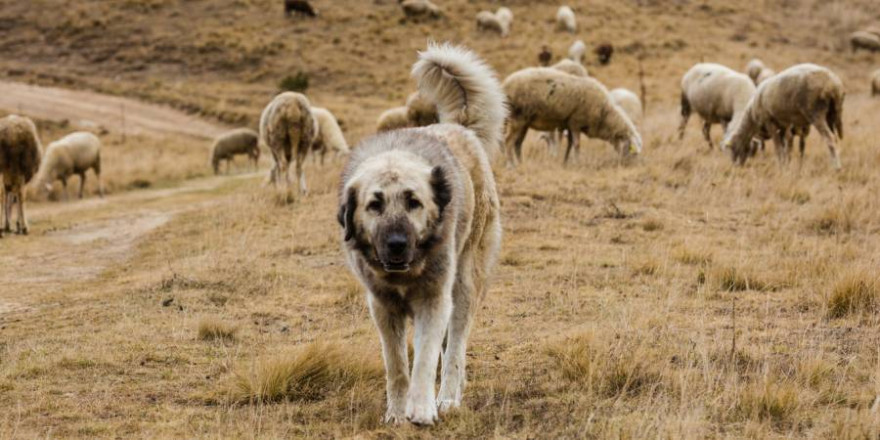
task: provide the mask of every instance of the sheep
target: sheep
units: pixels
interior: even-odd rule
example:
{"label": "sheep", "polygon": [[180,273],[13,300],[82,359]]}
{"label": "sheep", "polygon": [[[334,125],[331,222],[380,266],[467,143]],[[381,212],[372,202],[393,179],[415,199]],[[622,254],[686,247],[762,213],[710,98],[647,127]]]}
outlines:
{"label": "sheep", "polygon": [[641,123],[642,117],[642,104],[638,96],[633,92],[624,88],[616,88],[609,92],[610,96],[615,104],[621,108],[635,125],[637,126]]}
{"label": "sheep", "polygon": [[576,40],[570,47],[568,53],[568,58],[578,63],[579,64],[583,64],[587,48],[585,44],[582,40]]}
{"label": "sheep", "polygon": [[740,116],[745,109],[749,100],[755,93],[756,88],[752,80],[747,76],[724,66],[712,63],[699,63],[690,69],[684,76],[681,82],[681,113],[682,119],[678,130],[680,141],[684,136],[686,126],[693,110],[703,119],[703,135],[711,151],[714,147],[710,134],[712,125],[720,123],[726,132],[731,121]]}
{"label": "sheep", "polygon": [[235,155],[246,155],[253,161],[254,169],[257,169],[260,156],[259,139],[259,135],[255,131],[245,128],[241,128],[223,134],[216,138],[212,146],[211,163],[215,175],[220,173],[220,167],[221,161],[226,161],[226,168],[228,174],[230,165]]}
{"label": "sheep", "polygon": [[561,6],[558,10],[556,16],[556,26],[557,30],[562,31],[566,31],[571,33],[575,33],[577,29],[575,15],[573,11],[570,7],[566,6]]}
{"label": "sheep", "polygon": [[440,8],[429,0],[405,0],[399,3],[407,18],[419,18],[423,17],[434,18],[440,18],[442,15]]}
{"label": "sheep", "polygon": [[99,138],[90,132],[75,132],[49,144],[46,150],[35,178],[35,183],[38,190],[51,193],[53,181],[61,180],[63,186],[65,199],[68,199],[67,186],[67,181],[69,177],[75,174],[80,177],[80,183],[78,198],[83,199],[86,174],[90,169],[94,171],[98,184],[99,197],[103,197],[104,192],[101,180],[101,142]]}
{"label": "sheep", "polygon": [[587,69],[580,64],[576,62],[569,59],[564,59],[549,67],[572,75],[581,77],[585,77],[589,76]]}
{"label": "sheep", "polygon": [[346,154],[350,151],[341,129],[336,118],[331,112],[326,109],[313,106],[311,110],[317,127],[316,134],[312,149],[315,153],[320,155],[320,162],[323,166],[326,153],[331,149],[338,154]]}
{"label": "sheep", "polygon": [[10,115],[0,120],[0,173],[3,177],[3,198],[2,209],[5,222],[3,230],[11,233],[11,213],[13,203],[17,203],[18,207],[16,226],[17,233],[28,235],[29,228],[25,212],[25,187],[38,171],[42,156],[42,147],[33,121],[28,118],[15,115]]}
{"label": "sheep", "polygon": [[776,74],[776,73],[773,69],[764,67],[755,80],[754,79],[756,85],[760,85],[760,84]]}
{"label": "sheep", "polygon": [[312,7],[309,1],[305,0],[284,0],[285,15],[289,16],[293,13],[295,13],[310,17],[317,17],[318,14],[316,9]]}
{"label": "sheep", "polygon": [[863,30],[866,32],[875,35],[879,38],[880,38],[880,27],[874,26],[870,26],[867,28]]}
{"label": "sheep", "polygon": [[543,67],[549,66],[550,62],[551,62],[553,57],[552,53],[547,45],[543,45],[541,51],[538,56],[539,65]]}
{"label": "sheep", "polygon": [[757,80],[759,75],[766,67],[760,59],[754,58],[747,63],[745,71],[751,80],[757,84]]}
{"label": "sheep", "polygon": [[398,129],[410,127],[408,116],[408,109],[405,105],[399,107],[395,107],[387,110],[381,114],[377,121],[376,131],[379,132],[389,131]]}
{"label": "sheep", "polygon": [[598,60],[601,65],[606,65],[610,63],[612,56],[614,52],[614,48],[612,44],[608,43],[604,43],[597,46],[594,50]]}
{"label": "sheep", "polygon": [[635,126],[620,108],[613,104],[606,88],[593,78],[573,76],[551,68],[527,68],[514,73],[507,77],[502,85],[508,98],[510,113],[506,143],[509,167],[514,165],[514,150],[517,160],[521,160],[521,145],[529,128],[542,131],[560,130],[567,129],[569,143],[563,162],[567,162],[571,149],[578,149],[580,133],[612,143],[622,156],[641,152],[642,140]]}
{"label": "sheep", "polygon": [[872,97],[880,95],[880,68],[874,72],[872,76],[871,87],[871,95]]}
{"label": "sheep", "polygon": [[437,110],[435,103],[425,98],[418,92],[413,92],[408,98],[406,103],[407,109],[407,115],[410,125],[414,127],[421,127],[435,124],[439,121]]}
{"label": "sheep", "polygon": [[880,51],[880,36],[864,31],[856,31],[850,35],[850,43],[853,53],[857,52],[858,49],[863,49],[872,52]]}
{"label": "sheep", "polygon": [[832,165],[836,170],[841,168],[839,154],[837,146],[838,140],[843,138],[842,115],[845,93],[843,84],[839,77],[828,69],[814,64],[800,64],[785,70],[762,83],[739,119],[725,138],[724,143],[731,148],[733,161],[743,165],[749,155],[749,146],[751,139],[764,130],[773,138],[779,160],[782,164],[788,161],[790,154],[790,137],[786,134],[792,129],[802,130],[812,124],[826,142],[832,159]]}
{"label": "sheep", "polygon": [[514,17],[513,12],[509,8],[505,7],[500,7],[495,14],[498,19],[505,23],[508,29],[509,30],[512,25]]}
{"label": "sheep", "polygon": [[311,105],[307,97],[295,92],[285,92],[276,96],[267,106],[262,113],[260,121],[260,142],[268,147],[272,154],[275,163],[268,178],[277,188],[282,180],[286,190],[290,186],[289,177],[289,167],[291,160],[295,158],[295,165],[299,189],[302,194],[307,194],[308,190],[302,167],[316,135],[314,118],[311,112]]}
{"label": "sheep", "polygon": [[501,19],[495,14],[489,11],[481,11],[476,15],[477,29],[481,31],[489,31],[496,32],[503,37],[507,36],[509,32],[509,23]]}

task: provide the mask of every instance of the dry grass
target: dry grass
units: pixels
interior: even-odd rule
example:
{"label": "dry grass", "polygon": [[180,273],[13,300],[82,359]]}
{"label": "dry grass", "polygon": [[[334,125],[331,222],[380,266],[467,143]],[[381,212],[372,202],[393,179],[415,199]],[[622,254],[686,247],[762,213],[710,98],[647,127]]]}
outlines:
{"label": "dry grass", "polygon": [[[115,195],[102,202],[32,203],[30,237],[4,237],[0,259],[0,432],[0,438],[207,437],[250,438],[878,438],[877,266],[880,247],[878,205],[880,157],[874,120],[880,101],[867,98],[865,76],[877,59],[837,51],[833,36],[869,21],[870,2],[809,1],[597,2],[576,5],[588,42],[611,40],[619,50],[609,67],[587,66],[602,82],[637,90],[637,57],[643,53],[649,104],[642,130],[646,147],[643,157],[623,165],[606,143],[583,141],[581,155],[567,166],[532,137],[525,143],[525,165],[513,171],[497,166],[506,236],[494,283],[479,310],[469,349],[469,383],[462,408],[431,429],[381,426],[385,403],[379,343],[357,282],[344,266],[335,214],[340,161],[306,167],[311,195],[280,195],[259,186],[263,178],[185,180],[208,173],[206,141],[103,137],[109,153],[107,179]],[[562,55],[571,41],[551,31],[556,4],[514,2],[515,32],[505,40],[475,34],[471,17],[486,4],[446,0],[450,21],[400,25],[396,2],[318,1],[320,20],[284,20],[275,0],[101,2],[89,0],[51,8],[36,2],[0,0],[1,75],[43,83],[92,88],[164,102],[230,122],[252,123],[283,77],[303,69],[310,77],[309,98],[339,114],[351,145],[369,133],[382,109],[401,104],[410,90],[409,65],[427,38],[452,39],[473,47],[504,75],[530,64],[543,42]],[[804,59],[833,67],[847,83],[842,172],[834,173],[818,136],[811,135],[803,165],[778,166],[771,149],[739,168],[718,151],[707,152],[695,122],[680,143],[675,135],[678,110],[676,86],[681,74],[701,58],[741,68],[751,56],[763,57],[777,69]],[[239,328],[233,339],[209,344],[193,336],[205,316],[217,316]],[[70,128],[46,126],[42,137],[52,140]],[[139,186],[168,187],[169,191],[125,191]],[[138,226],[143,219],[161,219],[149,228]]]}
{"label": "dry grass", "polygon": [[200,340],[209,341],[217,340],[229,342],[235,340],[239,328],[235,324],[229,323],[215,317],[208,317],[200,319],[197,330],[197,335]]}

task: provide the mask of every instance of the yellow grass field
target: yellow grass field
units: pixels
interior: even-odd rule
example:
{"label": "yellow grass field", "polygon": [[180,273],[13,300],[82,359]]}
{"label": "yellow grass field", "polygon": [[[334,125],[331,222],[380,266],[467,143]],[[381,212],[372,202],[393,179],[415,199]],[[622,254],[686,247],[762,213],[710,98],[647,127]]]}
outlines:
{"label": "yellow grass field", "polygon": [[[574,36],[553,31],[554,2],[436,0],[448,14],[442,21],[404,22],[395,1],[316,0],[318,19],[284,18],[281,1],[255,0],[24,1],[0,0],[0,78],[128,96],[189,111],[217,124],[252,126],[284,76],[301,71],[310,75],[309,98],[340,116],[350,145],[371,134],[380,111],[401,104],[414,88],[408,68],[429,39],[457,41],[474,49],[504,75],[536,63],[541,44],[549,44],[558,60],[576,37],[591,46],[608,40],[618,48],[609,67],[600,67],[590,53],[587,69],[610,87],[638,88],[639,57],[646,75],[647,111],[641,130],[646,146],[640,158],[623,164],[607,143],[583,141],[580,155],[566,166],[532,134],[524,147],[525,163],[517,169],[495,168],[502,199],[504,241],[492,288],[478,315],[468,354],[469,382],[462,408],[428,428],[384,426],[385,390],[378,337],[366,309],[362,288],[344,265],[336,213],[341,158],[306,166],[311,195],[288,201],[262,185],[270,158],[257,175],[243,165],[231,176],[212,176],[208,163],[209,139],[105,133],[107,197],[65,201],[36,198],[29,206],[31,235],[0,238],[0,438],[553,438],[640,439],[769,438],[878,439],[880,427],[880,99],[869,98],[868,74],[880,66],[880,54],[850,53],[845,38],[850,31],[880,22],[871,0],[701,1],[601,0],[573,3],[581,30]],[[772,146],[740,168],[724,153],[708,150],[693,120],[683,141],[676,136],[680,76],[701,58],[741,69],[755,55],[777,70],[802,61],[830,66],[847,84],[841,171],[836,173],[817,133],[809,138],[805,161],[778,166]],[[516,15],[510,38],[476,32],[474,14],[504,4]],[[40,120],[44,145],[77,126]]]}

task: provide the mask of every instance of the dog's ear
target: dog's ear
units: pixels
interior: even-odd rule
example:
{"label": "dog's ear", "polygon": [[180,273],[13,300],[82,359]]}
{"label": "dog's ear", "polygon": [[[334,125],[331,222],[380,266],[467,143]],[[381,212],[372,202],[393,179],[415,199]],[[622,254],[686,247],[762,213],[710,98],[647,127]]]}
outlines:
{"label": "dog's ear", "polygon": [[344,240],[347,241],[351,240],[354,236],[355,229],[354,222],[354,215],[357,205],[357,196],[355,188],[349,188],[344,200],[341,204],[337,217],[337,220],[344,229],[345,233]]}
{"label": "dog's ear", "polygon": [[442,167],[438,166],[433,168],[430,182],[433,193],[434,201],[438,208],[440,214],[442,215],[446,206],[450,203],[452,196],[452,189],[449,183],[445,170]]}

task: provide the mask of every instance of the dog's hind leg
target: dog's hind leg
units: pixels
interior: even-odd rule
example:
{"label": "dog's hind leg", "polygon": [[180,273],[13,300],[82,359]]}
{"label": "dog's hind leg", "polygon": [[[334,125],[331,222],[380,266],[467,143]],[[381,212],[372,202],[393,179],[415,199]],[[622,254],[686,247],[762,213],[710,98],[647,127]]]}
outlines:
{"label": "dog's hind leg", "polygon": [[367,299],[371,315],[380,335],[386,374],[387,409],[384,421],[388,423],[399,424],[405,421],[406,400],[409,384],[409,372],[406,333],[406,316],[402,313],[394,313],[380,303],[370,294]]}
{"label": "dog's hind leg", "polygon": [[466,383],[466,357],[467,343],[472,325],[477,297],[473,280],[473,253],[466,253],[460,257],[458,278],[453,289],[452,302],[452,312],[447,331],[447,341],[443,358],[441,384],[437,402],[438,407],[441,414],[460,406]]}
{"label": "dog's hind leg", "polygon": [[443,286],[435,292],[425,292],[425,295],[410,302],[413,313],[414,329],[414,357],[410,388],[407,396],[406,417],[411,422],[418,425],[433,425],[438,419],[435,388],[437,369],[443,338],[448,325],[452,306],[452,293],[454,269],[449,269],[448,279],[443,281]]}

